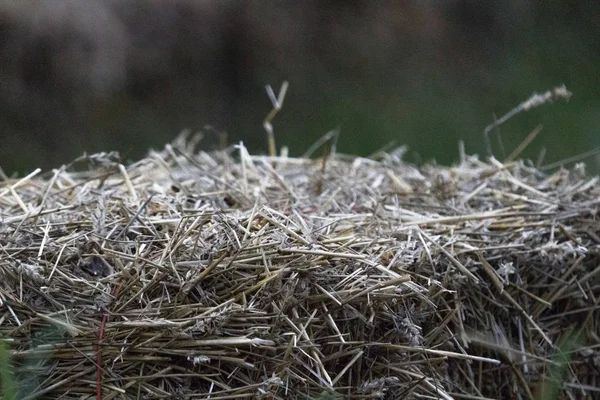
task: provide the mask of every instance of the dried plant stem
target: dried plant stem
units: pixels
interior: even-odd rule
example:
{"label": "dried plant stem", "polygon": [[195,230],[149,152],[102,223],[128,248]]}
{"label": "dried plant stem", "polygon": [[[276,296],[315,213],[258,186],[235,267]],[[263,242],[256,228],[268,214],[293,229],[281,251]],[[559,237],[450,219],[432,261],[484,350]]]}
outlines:
{"label": "dried plant stem", "polygon": [[489,133],[513,117],[521,113],[551,102],[561,99],[568,101],[573,94],[563,85],[547,91],[541,94],[534,93],[531,97],[514,108],[499,119],[495,119],[493,123],[487,126],[483,132],[488,155],[493,155],[489,138]]}
{"label": "dried plant stem", "polygon": [[274,133],[272,123],[272,121],[282,108],[283,104],[289,85],[287,81],[284,81],[281,86],[278,97],[276,96],[271,86],[266,84],[266,90],[273,107],[263,122],[263,127],[267,133],[269,149],[269,155],[274,158],[277,154]]}

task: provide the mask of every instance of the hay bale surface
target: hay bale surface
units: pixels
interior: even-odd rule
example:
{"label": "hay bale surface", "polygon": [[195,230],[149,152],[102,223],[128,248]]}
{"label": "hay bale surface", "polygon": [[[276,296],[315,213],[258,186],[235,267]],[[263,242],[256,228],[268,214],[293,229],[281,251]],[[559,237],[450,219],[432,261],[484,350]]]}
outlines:
{"label": "hay bale surface", "polygon": [[[555,356],[562,354],[569,365],[559,385],[571,399],[598,396],[600,355],[598,299],[600,295],[599,224],[596,219],[600,190],[597,179],[585,177],[581,166],[547,175],[522,162],[483,162],[468,156],[455,168],[416,167],[403,163],[401,149],[367,159],[337,155],[327,160],[250,156],[240,145],[223,152],[195,152],[189,143],[179,142],[124,168],[110,153],[89,156],[90,170],[78,173],[69,165],[53,172],[4,182],[0,191],[0,334],[11,351],[22,387],[20,398],[184,399],[285,398],[532,398],[560,363]],[[559,344],[568,335],[577,342]]]}

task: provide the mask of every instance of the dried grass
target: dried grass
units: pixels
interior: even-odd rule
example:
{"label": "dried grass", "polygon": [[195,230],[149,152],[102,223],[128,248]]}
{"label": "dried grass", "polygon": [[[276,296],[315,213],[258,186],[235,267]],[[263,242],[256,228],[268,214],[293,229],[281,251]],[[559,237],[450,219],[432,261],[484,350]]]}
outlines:
{"label": "dried grass", "polygon": [[572,329],[581,331],[581,342],[571,354],[562,391],[571,398],[597,397],[600,384],[599,320],[600,274],[598,206],[600,191],[597,178],[586,177],[581,166],[547,175],[521,161],[487,162],[465,156],[458,167],[415,167],[402,162],[402,148],[366,158],[327,154],[324,162],[301,158],[250,156],[242,144],[218,153],[195,152],[184,139],[125,168],[110,153],[87,157],[93,167],[81,173],[68,166],[39,177],[39,171],[18,181],[6,181],[0,191],[0,329],[21,374],[40,376],[30,388],[30,397],[126,399],[176,398],[215,399],[258,398],[269,399],[334,397],[359,398],[438,398],[447,399],[532,398],[553,365],[559,339]]}

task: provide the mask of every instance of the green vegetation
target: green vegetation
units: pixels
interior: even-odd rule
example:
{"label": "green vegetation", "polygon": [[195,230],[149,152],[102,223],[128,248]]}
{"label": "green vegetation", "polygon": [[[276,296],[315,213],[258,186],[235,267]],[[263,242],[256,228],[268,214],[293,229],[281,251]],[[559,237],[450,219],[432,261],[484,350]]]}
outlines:
{"label": "green vegetation", "polygon": [[537,398],[541,400],[557,400],[561,398],[560,395],[562,390],[562,386],[574,351],[577,349],[581,341],[581,332],[572,330],[564,335],[558,345],[556,355],[548,371],[547,378],[543,381]]}
{"label": "green vegetation", "polygon": [[6,400],[12,400],[16,399],[17,389],[15,377],[10,357],[10,353],[5,344],[4,340],[0,340],[0,379],[2,398]]}

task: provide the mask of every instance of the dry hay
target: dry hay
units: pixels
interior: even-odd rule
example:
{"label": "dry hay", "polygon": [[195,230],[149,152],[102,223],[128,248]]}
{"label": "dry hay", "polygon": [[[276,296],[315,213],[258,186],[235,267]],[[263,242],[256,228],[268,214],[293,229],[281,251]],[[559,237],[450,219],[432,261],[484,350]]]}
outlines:
{"label": "dry hay", "polygon": [[485,162],[466,156],[456,168],[415,167],[403,162],[401,149],[367,159],[336,156],[325,164],[318,160],[250,156],[242,145],[216,153],[194,152],[191,145],[180,141],[125,168],[108,153],[89,156],[91,169],[78,173],[69,165],[46,175],[7,181],[0,190],[1,299],[0,333],[12,352],[19,378],[31,397],[22,393],[20,398],[184,399],[285,398],[533,398],[544,380],[557,369],[560,339],[577,330],[577,342],[561,347],[569,365],[560,384],[570,399],[598,396],[600,357],[598,298],[600,294],[599,225],[596,219],[600,190],[596,178],[586,178],[580,166],[546,175],[524,162]]}

